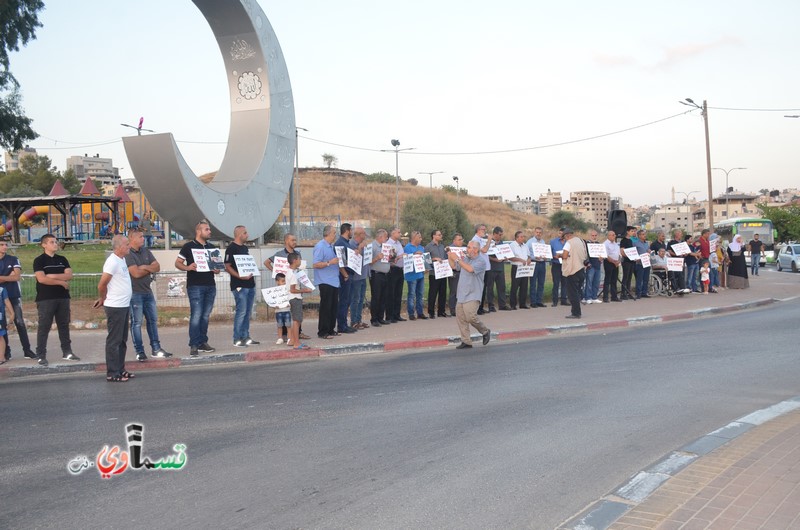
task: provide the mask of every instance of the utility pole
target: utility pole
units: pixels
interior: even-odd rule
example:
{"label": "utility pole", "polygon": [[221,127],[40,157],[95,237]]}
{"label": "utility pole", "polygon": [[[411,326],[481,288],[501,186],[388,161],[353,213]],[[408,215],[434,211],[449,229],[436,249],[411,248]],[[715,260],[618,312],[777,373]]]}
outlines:
{"label": "utility pole", "polygon": [[430,187],[432,190],[432,175],[437,174],[446,173],[443,171],[439,171],[435,172],[418,172],[418,174],[427,174],[429,175],[430,183]]}
{"label": "utility pole", "polygon": [[707,101],[703,100],[702,106],[697,105],[691,98],[685,98],[685,101],[679,101],[681,104],[694,107],[701,110],[701,114],[704,120],[705,139],[706,147],[706,156],[708,195],[707,218],[709,228],[713,230],[714,226],[713,207],[713,197],[712,174],[710,150],[709,130],[708,119],[708,110]]}

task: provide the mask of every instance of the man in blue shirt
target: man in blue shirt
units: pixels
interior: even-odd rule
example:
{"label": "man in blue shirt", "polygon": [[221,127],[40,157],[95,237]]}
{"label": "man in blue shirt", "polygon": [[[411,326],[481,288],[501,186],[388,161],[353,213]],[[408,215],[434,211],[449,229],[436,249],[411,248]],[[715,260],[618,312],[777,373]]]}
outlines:
{"label": "man in blue shirt", "polygon": [[559,294],[561,305],[570,305],[567,296],[567,286],[566,279],[562,275],[562,265],[560,260],[565,241],[564,236],[564,228],[558,230],[558,237],[550,239],[550,244],[553,257],[551,264],[551,273],[553,282],[552,293],[552,306],[555,307],[559,304]]}
{"label": "man in blue shirt", "polygon": [[333,243],[336,237],[335,228],[331,225],[326,225],[323,230],[323,239],[316,244],[313,250],[313,267],[315,271],[314,279],[320,291],[320,302],[318,328],[318,337],[325,339],[331,339],[337,334],[335,330],[338,302],[338,290],[340,285],[339,262],[333,247]]}
{"label": "man in blue shirt", "polygon": [[[424,282],[424,270],[417,272],[412,268],[411,272],[405,272],[404,277],[408,285],[407,310],[409,316],[409,320],[424,319],[428,319],[424,312],[423,304]],[[422,238],[420,231],[412,231],[409,243],[404,247],[405,263],[413,265],[414,255],[424,255],[424,248],[421,244]]]}
{"label": "man in blue shirt", "polygon": [[[21,267],[18,257],[7,254],[8,244],[7,240],[0,240],[0,287],[4,287],[7,293],[10,302],[14,312],[8,315],[6,320],[10,320],[13,316],[14,323],[23,349],[23,354],[25,358],[32,359],[36,359],[36,354],[32,351],[22,311],[21,300],[21,295],[18,282],[21,275]],[[7,339],[5,347],[5,360],[11,359],[11,353],[9,341]]]}

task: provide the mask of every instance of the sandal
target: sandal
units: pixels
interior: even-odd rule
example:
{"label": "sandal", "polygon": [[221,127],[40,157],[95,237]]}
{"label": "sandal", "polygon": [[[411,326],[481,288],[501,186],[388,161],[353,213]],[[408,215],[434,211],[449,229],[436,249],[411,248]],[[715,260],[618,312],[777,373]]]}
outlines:
{"label": "sandal", "polygon": [[299,346],[292,348],[295,350],[307,350],[311,348],[308,345],[304,344],[300,344]]}
{"label": "sandal", "polygon": [[135,375],[132,373],[125,371],[124,370],[121,374],[121,376],[127,378],[127,379],[131,379],[135,378]]}
{"label": "sandal", "polygon": [[319,338],[331,340],[334,338],[333,335],[325,335]]}
{"label": "sandal", "polygon": [[119,376],[107,377],[107,382],[127,382],[130,378],[120,375]]}

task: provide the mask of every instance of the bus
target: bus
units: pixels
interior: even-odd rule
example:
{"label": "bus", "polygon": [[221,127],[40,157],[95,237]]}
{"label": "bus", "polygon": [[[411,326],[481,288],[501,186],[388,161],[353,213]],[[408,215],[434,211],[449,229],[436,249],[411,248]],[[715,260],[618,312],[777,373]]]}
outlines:
{"label": "bus", "polygon": [[[734,218],[728,220],[722,221],[715,224],[715,231],[721,238],[730,242],[735,235],[740,234],[746,244],[753,239],[754,234],[759,234],[759,240],[763,242],[764,246],[764,250],[760,257],[760,264],[770,263],[774,262],[774,242],[777,232],[774,228],[771,220],[763,218]],[[750,252],[746,250],[745,255],[747,263],[750,264]]]}

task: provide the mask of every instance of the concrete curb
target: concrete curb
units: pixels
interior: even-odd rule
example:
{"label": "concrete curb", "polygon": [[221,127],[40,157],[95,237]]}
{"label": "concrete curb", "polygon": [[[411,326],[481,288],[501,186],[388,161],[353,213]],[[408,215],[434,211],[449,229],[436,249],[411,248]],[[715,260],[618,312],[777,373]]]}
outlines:
{"label": "concrete curb", "polygon": [[[455,335],[440,338],[349,344],[299,350],[290,349],[286,350],[254,351],[213,354],[196,357],[175,357],[168,359],[151,359],[144,363],[129,363],[134,371],[179,368],[183,366],[192,366],[238,362],[257,362],[328,357],[354,354],[394,352],[398,351],[442,347],[458,343],[460,339]],[[666,315],[654,315],[591,323],[575,323],[523,330],[491,333],[493,341],[513,341],[575,333],[599,331],[697,318],[766,306],[781,301],[773,297],[725,306],[704,308]],[[35,366],[0,367],[0,380],[21,377],[82,372],[106,372],[106,363],[79,363],[45,367]],[[473,340],[480,340],[481,336],[475,333]]]}
{"label": "concrete curb", "polygon": [[636,473],[627,481],[599,500],[593,503],[576,516],[558,526],[557,530],[605,530],[627,512],[645,500],[664,483],[699,458],[730,442],[753,428],[794,410],[800,408],[800,395],[751,413],[701,437],[668,454],[646,469]]}

